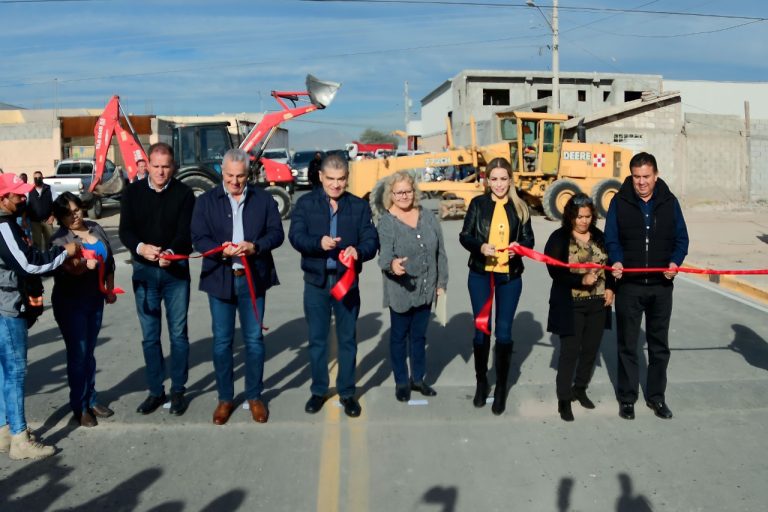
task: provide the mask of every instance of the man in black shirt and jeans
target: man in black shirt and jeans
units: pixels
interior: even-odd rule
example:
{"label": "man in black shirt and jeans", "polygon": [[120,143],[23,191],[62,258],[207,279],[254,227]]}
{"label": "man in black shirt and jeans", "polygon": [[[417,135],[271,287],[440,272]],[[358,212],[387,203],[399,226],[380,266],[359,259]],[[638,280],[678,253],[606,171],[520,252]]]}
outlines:
{"label": "man in black shirt and jeans", "polygon": [[187,317],[190,294],[190,277],[188,261],[171,261],[162,257],[167,254],[189,255],[192,250],[190,224],[195,198],[191,189],[173,178],[175,167],[172,147],[164,143],[155,143],[149,149],[148,179],[136,181],[128,186],[121,202],[120,239],[133,256],[133,283],[137,312],[143,335],[142,343],[149,395],[136,411],[148,415],[166,401],[164,382],[166,371],[160,338],[161,330],[161,303],[165,303],[167,324],[170,339],[171,415],[182,415],[188,406],[184,396],[188,372],[189,341],[187,331]]}
{"label": "man in black shirt and jeans", "polygon": [[33,174],[35,187],[28,194],[26,214],[31,226],[32,238],[34,246],[41,251],[46,251],[48,247],[53,230],[52,226],[53,222],[52,207],[53,200],[50,186],[43,183],[43,177],[42,172],[38,171]]}

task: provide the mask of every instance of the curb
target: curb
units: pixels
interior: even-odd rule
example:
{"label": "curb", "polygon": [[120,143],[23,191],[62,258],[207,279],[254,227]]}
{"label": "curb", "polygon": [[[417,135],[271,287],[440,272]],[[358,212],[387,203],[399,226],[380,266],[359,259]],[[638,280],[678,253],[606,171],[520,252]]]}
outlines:
{"label": "curb", "polygon": [[[701,280],[705,280],[718,285],[729,290],[749,297],[760,302],[768,304],[768,289],[763,288],[750,283],[736,276],[729,275],[686,274],[687,276],[694,277]],[[697,269],[704,269],[709,268],[686,262],[684,266]]]}

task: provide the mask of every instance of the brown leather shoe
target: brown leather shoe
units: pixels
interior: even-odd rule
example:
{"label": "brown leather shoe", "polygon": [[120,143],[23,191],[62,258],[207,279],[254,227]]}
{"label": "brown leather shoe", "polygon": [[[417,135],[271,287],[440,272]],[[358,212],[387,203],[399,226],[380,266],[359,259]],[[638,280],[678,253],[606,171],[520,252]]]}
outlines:
{"label": "brown leather shoe", "polygon": [[88,410],[82,412],[79,416],[80,417],[76,416],[76,419],[80,425],[80,426],[85,427],[94,427],[98,425],[98,423],[94,415]]}
{"label": "brown leather shoe", "polygon": [[217,425],[222,425],[226,424],[230,417],[235,407],[233,402],[225,401],[219,401],[213,415],[213,423]]}
{"label": "brown leather shoe", "polygon": [[265,404],[260,400],[248,400],[248,404],[254,421],[260,423],[266,423],[268,420],[269,412]]}

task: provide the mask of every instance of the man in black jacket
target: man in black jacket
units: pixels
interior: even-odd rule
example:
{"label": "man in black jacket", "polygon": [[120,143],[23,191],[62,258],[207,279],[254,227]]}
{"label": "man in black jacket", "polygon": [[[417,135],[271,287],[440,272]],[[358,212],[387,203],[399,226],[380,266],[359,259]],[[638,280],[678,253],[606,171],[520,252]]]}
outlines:
{"label": "man in black jacket", "polygon": [[33,243],[38,250],[45,251],[48,247],[53,230],[52,226],[53,222],[52,208],[53,200],[50,186],[43,183],[43,177],[42,172],[38,171],[33,174],[34,184],[34,188],[30,191],[28,195],[26,215],[31,227],[32,237]]}
{"label": "man in black jacket", "polygon": [[[664,181],[659,179],[656,158],[652,155],[641,151],[630,160],[631,175],[625,181],[611,203],[606,217],[605,236],[609,259],[617,285],[615,304],[617,323],[618,367],[617,397],[620,404],[619,416],[626,419],[635,419],[634,404],[638,397],[639,378],[638,359],[638,340],[643,314],[646,319],[646,337],[648,348],[646,403],[659,418],[672,419],[672,413],[665,401],[666,375],[670,355],[668,337],[672,306],[673,280],[688,251],[688,235],[680,204]],[[669,268],[664,272],[623,273],[623,268]]]}
{"label": "man in black jacket", "polygon": [[173,178],[175,167],[172,148],[165,143],[155,143],[149,149],[148,179],[136,181],[128,186],[121,201],[120,239],[133,256],[133,284],[136,306],[143,337],[142,343],[149,395],[136,411],[148,415],[166,401],[164,382],[166,370],[161,343],[161,302],[165,305],[170,342],[171,414],[180,416],[186,410],[185,387],[188,375],[188,363],[189,343],[187,331],[187,317],[190,294],[190,274],[187,260],[171,261],[162,257],[169,254],[188,255],[192,250],[190,224],[195,198],[191,189]]}

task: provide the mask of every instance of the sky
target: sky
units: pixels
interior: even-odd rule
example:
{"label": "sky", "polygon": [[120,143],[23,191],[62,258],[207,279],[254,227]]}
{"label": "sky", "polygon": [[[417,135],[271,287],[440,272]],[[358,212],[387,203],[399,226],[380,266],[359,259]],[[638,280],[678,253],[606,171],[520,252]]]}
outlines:
{"label": "sky", "polygon": [[[536,0],[541,9],[525,6],[525,0],[438,0],[433,2],[257,0],[132,0],[0,0],[0,49],[0,101],[28,108],[99,108],[117,93],[127,111],[138,114],[193,115],[273,110],[278,106],[269,95],[271,90],[303,90],[307,73],[343,84],[330,108],[290,122],[291,132],[336,131],[352,138],[368,127],[386,131],[404,128],[404,82],[409,84],[412,117],[418,118],[421,98],[464,69],[551,70],[551,31],[546,18],[551,15],[551,0]],[[659,74],[668,79],[768,82],[768,21],[674,14],[668,12],[768,18],[768,3],[764,0],[559,0],[560,64],[561,71]],[[600,10],[608,8],[657,11],[664,13],[622,13]]]}

